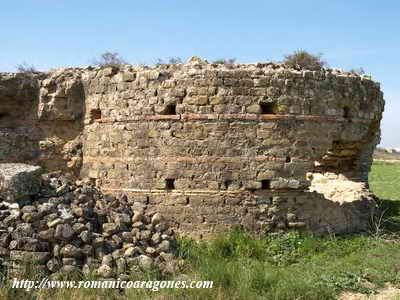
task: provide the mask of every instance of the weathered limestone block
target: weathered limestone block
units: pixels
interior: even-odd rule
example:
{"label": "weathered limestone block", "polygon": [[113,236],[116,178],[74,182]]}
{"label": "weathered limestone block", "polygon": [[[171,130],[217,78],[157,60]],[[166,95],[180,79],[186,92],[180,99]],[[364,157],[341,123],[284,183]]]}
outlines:
{"label": "weathered limestone block", "polygon": [[253,104],[249,106],[246,109],[246,111],[249,113],[254,113],[256,114],[261,113],[261,109],[260,105],[256,104]]}
{"label": "weathered limestone block", "polygon": [[42,85],[40,89],[38,112],[38,118],[41,120],[77,120],[83,117],[84,108],[84,92],[83,87],[79,73],[71,72],[55,72],[51,77],[42,81]]}
{"label": "weathered limestone block", "polygon": [[40,190],[42,169],[41,167],[17,163],[9,163],[5,164],[0,164],[0,199],[10,202],[16,202],[26,196],[32,195],[36,193]]}

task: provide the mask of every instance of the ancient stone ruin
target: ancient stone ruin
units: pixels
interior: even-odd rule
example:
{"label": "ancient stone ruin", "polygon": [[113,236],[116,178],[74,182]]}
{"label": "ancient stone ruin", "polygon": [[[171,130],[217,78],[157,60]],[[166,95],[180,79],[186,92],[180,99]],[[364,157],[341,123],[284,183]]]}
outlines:
{"label": "ancient stone ruin", "polygon": [[47,172],[60,171],[77,179],[88,178],[92,185],[117,199],[126,198],[148,215],[162,213],[176,232],[201,238],[238,226],[256,232],[287,230],[293,228],[319,233],[335,232],[339,233],[366,230],[374,205],[374,198],[368,189],[368,174],[372,160],[372,153],[380,138],[380,124],[384,103],[379,84],[368,77],[332,69],[318,71],[294,70],[282,64],[268,63],[230,65],[214,64],[195,58],[185,64],[163,65],[156,67],[128,66],[100,68],[65,68],[43,73],[0,73],[0,162],[39,165]]}

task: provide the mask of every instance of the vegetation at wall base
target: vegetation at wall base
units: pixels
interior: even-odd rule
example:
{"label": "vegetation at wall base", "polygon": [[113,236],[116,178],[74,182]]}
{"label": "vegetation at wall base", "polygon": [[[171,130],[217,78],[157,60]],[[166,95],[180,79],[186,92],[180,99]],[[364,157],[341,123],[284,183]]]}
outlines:
{"label": "vegetation at wall base", "polygon": [[[27,292],[21,289],[11,289],[9,279],[0,291],[0,299],[40,300],[49,299],[121,299],[234,299],[272,299],[276,300],[305,299],[310,300],[335,299],[345,291],[349,291],[372,295],[389,283],[394,286],[400,286],[400,239],[398,234],[400,229],[400,192],[398,180],[400,173],[400,164],[375,163],[370,174],[370,184],[372,189],[380,198],[384,214],[380,223],[371,228],[374,232],[350,235],[317,237],[309,234],[294,231],[281,235],[268,235],[257,240],[246,233],[236,230],[209,241],[197,242],[188,238],[180,238],[177,253],[185,262],[177,274],[163,275],[158,271],[132,274],[131,280],[214,280],[214,289],[184,289],[152,291],[144,289],[115,290],[111,289],[64,289]],[[82,280],[93,280],[95,277],[72,274],[69,279]],[[25,278],[39,278],[40,274],[27,273]]]}

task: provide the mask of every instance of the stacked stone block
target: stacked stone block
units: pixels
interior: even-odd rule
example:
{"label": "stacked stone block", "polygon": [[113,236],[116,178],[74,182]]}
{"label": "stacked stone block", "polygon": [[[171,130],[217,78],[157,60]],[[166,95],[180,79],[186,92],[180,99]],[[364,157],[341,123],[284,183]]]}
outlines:
{"label": "stacked stone block", "polygon": [[[102,190],[119,196],[125,194],[138,200],[148,212],[164,211],[177,231],[199,237],[211,235],[238,225],[254,231],[281,230],[300,228],[315,232],[347,232],[365,229],[374,205],[373,197],[366,187],[372,152],[380,137],[379,127],[384,104],[379,84],[367,77],[332,69],[324,69],[320,71],[294,70],[282,64],[266,63],[227,66],[208,63],[199,59],[192,59],[188,64],[162,65],[157,67],[85,68],[71,68],[50,72],[32,80],[41,89],[31,106],[31,115],[22,120],[0,119],[4,125],[13,124],[13,139],[26,140],[23,161],[36,162],[48,169],[62,169],[73,173],[77,176],[92,178]],[[5,151],[4,160],[19,160]],[[32,124],[29,129],[35,135],[28,135],[26,122]],[[15,87],[11,98],[19,97]],[[0,80],[0,84],[7,85],[8,80]],[[48,124],[57,124],[57,131]]]}

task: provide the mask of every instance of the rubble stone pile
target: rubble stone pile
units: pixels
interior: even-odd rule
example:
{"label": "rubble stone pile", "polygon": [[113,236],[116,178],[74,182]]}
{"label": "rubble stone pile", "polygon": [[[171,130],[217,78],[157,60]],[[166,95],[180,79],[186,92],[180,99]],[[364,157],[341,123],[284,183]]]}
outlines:
{"label": "rubble stone pile", "polygon": [[[102,194],[89,180],[85,180],[72,182],[59,171],[41,175],[41,181],[35,181],[39,184],[39,191],[35,194],[17,198],[14,202],[4,201],[0,203],[0,256],[2,265],[12,271],[17,271],[27,264],[36,263],[39,268],[48,273],[67,272],[81,269],[85,272],[93,271],[104,277],[111,277],[117,274],[126,274],[136,270],[150,269],[157,266],[164,271],[172,270],[174,263],[174,257],[173,252],[175,241],[173,232],[159,213],[145,213],[144,208],[125,196],[118,198]],[[31,166],[19,164],[18,173],[21,173],[24,165],[28,170]],[[0,169],[9,168],[9,164],[1,164]],[[13,183],[18,186],[18,178]]]}

